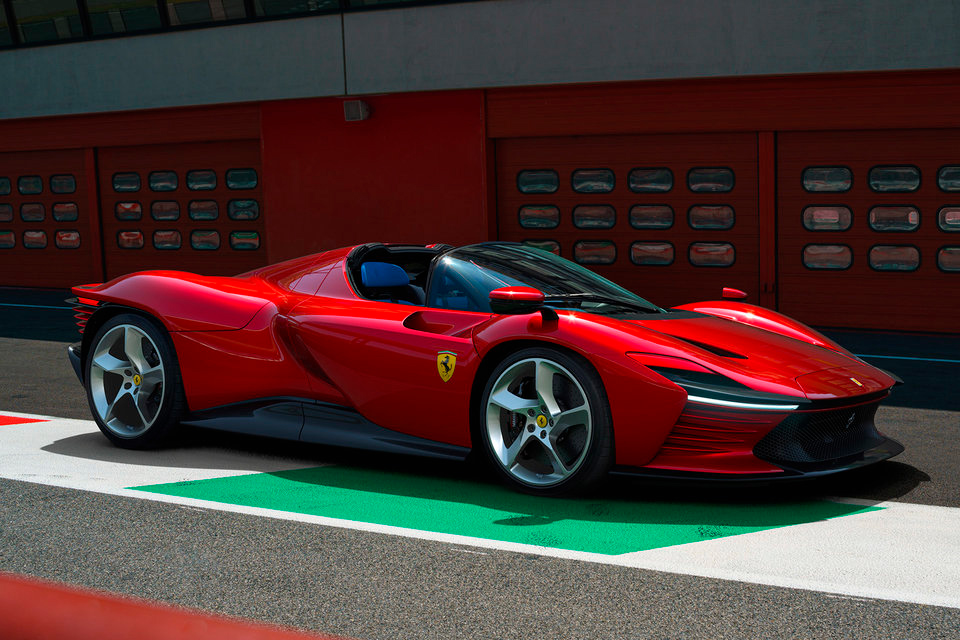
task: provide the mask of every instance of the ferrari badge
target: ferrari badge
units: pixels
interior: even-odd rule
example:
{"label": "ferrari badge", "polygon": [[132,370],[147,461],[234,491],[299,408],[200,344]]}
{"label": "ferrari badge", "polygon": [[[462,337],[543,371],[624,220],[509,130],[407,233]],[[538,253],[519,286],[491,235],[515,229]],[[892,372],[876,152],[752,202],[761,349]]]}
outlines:
{"label": "ferrari badge", "polygon": [[853,382],[860,387],[861,387],[865,386],[860,381],[853,377],[848,378]]}
{"label": "ferrari badge", "polygon": [[455,369],[457,356],[455,353],[448,351],[442,351],[437,354],[437,364],[438,372],[442,380],[445,382],[449,381],[453,374]]}

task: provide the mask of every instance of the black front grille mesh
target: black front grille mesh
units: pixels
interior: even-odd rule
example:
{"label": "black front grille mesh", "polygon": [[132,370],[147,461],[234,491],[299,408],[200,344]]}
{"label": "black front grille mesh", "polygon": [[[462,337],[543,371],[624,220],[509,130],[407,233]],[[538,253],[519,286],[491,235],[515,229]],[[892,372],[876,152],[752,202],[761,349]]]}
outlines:
{"label": "black front grille mesh", "polygon": [[846,458],[859,454],[881,444],[884,440],[875,427],[874,418],[879,402],[856,407],[826,411],[793,414],[768,433],[754,448],[754,454],[759,458],[778,464],[808,465]]}

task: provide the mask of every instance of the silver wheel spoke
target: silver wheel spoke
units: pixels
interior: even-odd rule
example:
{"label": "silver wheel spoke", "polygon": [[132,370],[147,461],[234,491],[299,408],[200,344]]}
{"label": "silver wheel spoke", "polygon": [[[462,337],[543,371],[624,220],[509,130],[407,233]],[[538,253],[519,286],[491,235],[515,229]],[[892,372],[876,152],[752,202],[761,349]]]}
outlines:
{"label": "silver wheel spoke", "polygon": [[536,363],[536,390],[540,400],[545,407],[550,417],[556,417],[560,412],[553,390],[554,375],[560,372],[552,364],[539,359]]}
{"label": "silver wheel spoke", "polygon": [[126,325],[124,335],[124,353],[133,365],[136,372],[141,373],[150,368],[143,353],[143,339],[147,337],[137,329]]}
{"label": "silver wheel spoke", "polygon": [[490,402],[515,413],[524,413],[530,409],[535,409],[539,408],[539,401],[536,399],[527,399],[521,398],[508,390],[505,385],[502,389],[491,395]]}
{"label": "silver wheel spoke", "polygon": [[555,420],[555,424],[550,431],[552,435],[556,436],[572,426],[589,424],[590,416],[590,411],[586,404],[581,405],[581,406],[561,412]]}
{"label": "silver wheel spoke", "polygon": [[501,456],[501,461],[507,469],[511,469],[516,463],[517,457],[528,441],[531,435],[525,430],[523,430],[509,447],[506,448]]}
{"label": "silver wheel spoke", "polygon": [[104,372],[122,375],[124,369],[130,369],[130,363],[112,356],[108,351],[102,353],[94,356],[91,364]]}
{"label": "silver wheel spoke", "polygon": [[540,441],[547,454],[547,458],[555,474],[566,476],[568,472],[567,466],[563,463],[549,438]]}
{"label": "silver wheel spoke", "polygon": [[134,404],[143,426],[148,428],[152,423],[154,419],[147,419],[146,401],[148,396],[141,392],[136,396],[134,396]]}
{"label": "silver wheel spoke", "polygon": [[104,422],[110,422],[116,418],[115,411],[117,405],[123,398],[131,395],[128,390],[120,389],[112,401],[108,403],[105,414],[103,417]]}

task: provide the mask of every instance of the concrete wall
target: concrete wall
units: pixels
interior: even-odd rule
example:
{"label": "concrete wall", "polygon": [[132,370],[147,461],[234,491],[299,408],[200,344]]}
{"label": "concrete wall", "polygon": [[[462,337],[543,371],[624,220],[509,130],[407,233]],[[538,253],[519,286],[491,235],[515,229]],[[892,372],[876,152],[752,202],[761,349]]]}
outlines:
{"label": "concrete wall", "polygon": [[960,67],[960,2],[951,0],[686,0],[494,0],[363,12],[287,20],[0,52],[1,118],[321,96],[541,84],[719,76]]}

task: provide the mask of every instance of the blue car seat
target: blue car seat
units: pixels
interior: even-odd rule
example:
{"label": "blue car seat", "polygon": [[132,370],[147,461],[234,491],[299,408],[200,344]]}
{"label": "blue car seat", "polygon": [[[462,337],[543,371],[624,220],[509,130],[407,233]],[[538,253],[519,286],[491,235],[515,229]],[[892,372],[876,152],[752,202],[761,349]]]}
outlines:
{"label": "blue car seat", "polygon": [[385,300],[402,304],[423,305],[425,297],[422,289],[411,284],[409,277],[402,267],[391,263],[377,262],[366,262],[361,265],[361,279],[366,297],[377,300]]}

